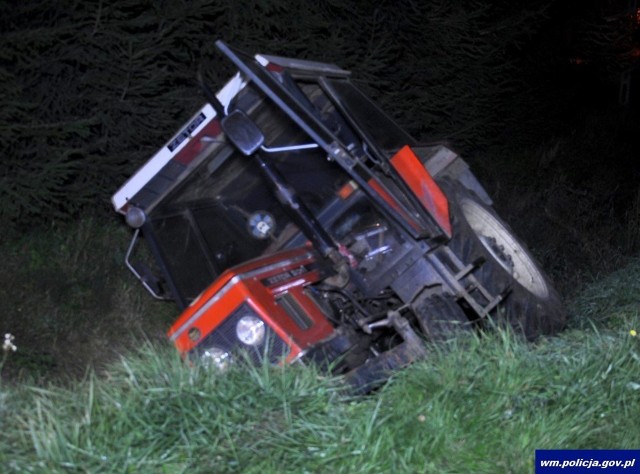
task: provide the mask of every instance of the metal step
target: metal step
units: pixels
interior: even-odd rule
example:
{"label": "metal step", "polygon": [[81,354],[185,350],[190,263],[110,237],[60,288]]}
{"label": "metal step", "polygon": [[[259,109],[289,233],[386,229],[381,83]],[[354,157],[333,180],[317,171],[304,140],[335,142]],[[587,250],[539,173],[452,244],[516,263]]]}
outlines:
{"label": "metal step", "polygon": [[[426,257],[429,262],[441,276],[446,283],[453,291],[456,298],[465,301],[473,310],[479,318],[486,318],[490,312],[496,308],[501,301],[507,296],[511,289],[507,288],[497,295],[492,294],[489,290],[485,288],[473,273],[477,269],[486,261],[482,258],[478,259],[470,264],[464,264],[451,250],[448,246],[441,246],[433,252],[428,253]],[[480,301],[472,293],[479,293],[484,301]],[[449,268],[443,261],[449,261],[455,268]],[[466,279],[466,286],[462,283]]]}

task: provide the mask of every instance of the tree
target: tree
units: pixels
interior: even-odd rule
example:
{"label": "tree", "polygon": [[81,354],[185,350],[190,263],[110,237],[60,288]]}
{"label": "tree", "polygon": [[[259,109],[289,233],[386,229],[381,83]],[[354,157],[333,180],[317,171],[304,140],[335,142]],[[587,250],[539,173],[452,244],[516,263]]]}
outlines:
{"label": "tree", "polygon": [[22,2],[5,9],[0,21],[3,47],[0,51],[0,75],[5,93],[0,113],[0,222],[20,228],[52,219],[69,218],[86,209],[107,209],[109,195],[170,136],[205,101],[195,82],[196,70],[203,68],[208,81],[217,88],[228,76],[231,69],[214,50],[214,41],[219,38],[250,52],[262,52],[333,62],[355,71],[356,80],[413,132],[423,138],[453,140],[467,148],[488,144],[505,122],[516,120],[507,107],[518,90],[517,63],[510,49],[535,29],[540,13],[482,1],[355,1],[249,0],[238,3],[206,0],[161,2],[134,0],[65,2]]}

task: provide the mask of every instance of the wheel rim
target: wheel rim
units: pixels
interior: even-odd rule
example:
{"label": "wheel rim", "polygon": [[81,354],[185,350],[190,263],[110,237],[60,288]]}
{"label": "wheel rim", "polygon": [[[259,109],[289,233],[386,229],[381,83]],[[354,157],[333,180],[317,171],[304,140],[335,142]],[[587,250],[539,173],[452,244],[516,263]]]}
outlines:
{"label": "wheel rim", "polygon": [[469,199],[464,199],[461,205],[464,216],[482,244],[491,255],[517,282],[539,298],[544,298],[548,295],[549,290],[544,278],[529,254],[515,238],[509,230],[491,213],[474,201]]}

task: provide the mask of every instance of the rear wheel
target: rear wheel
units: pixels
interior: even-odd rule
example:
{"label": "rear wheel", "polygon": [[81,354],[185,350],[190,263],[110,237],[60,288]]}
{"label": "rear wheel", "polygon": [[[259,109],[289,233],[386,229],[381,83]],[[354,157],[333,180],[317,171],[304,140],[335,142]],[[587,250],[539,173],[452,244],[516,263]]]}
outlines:
{"label": "rear wheel", "polygon": [[449,246],[459,259],[466,263],[483,261],[474,272],[475,276],[485,288],[495,295],[506,294],[505,298],[492,313],[493,320],[499,324],[507,323],[530,340],[542,334],[553,334],[564,327],[566,320],[565,312],[560,297],[550,281],[523,243],[517,238],[509,227],[495,212],[474,193],[455,181],[443,180],[441,186],[448,198],[453,231]]}

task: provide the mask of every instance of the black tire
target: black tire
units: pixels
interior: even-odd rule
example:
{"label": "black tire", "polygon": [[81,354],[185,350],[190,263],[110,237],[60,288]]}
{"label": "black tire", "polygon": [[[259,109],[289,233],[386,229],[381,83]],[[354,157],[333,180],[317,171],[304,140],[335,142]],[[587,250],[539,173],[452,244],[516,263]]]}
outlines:
{"label": "black tire", "polygon": [[474,329],[474,325],[469,319],[464,312],[451,295],[435,295],[423,299],[414,306],[414,311],[416,315],[423,334],[429,341],[436,342],[442,342],[458,336],[465,333],[471,333]]}
{"label": "black tire", "polygon": [[551,335],[564,328],[566,323],[566,313],[560,297],[548,277],[540,267],[524,244],[515,235],[508,225],[484,202],[474,193],[458,182],[444,178],[439,184],[449,201],[449,208],[452,226],[452,237],[448,245],[453,252],[465,264],[478,261],[484,261],[474,272],[475,276],[485,288],[495,295],[508,291],[505,298],[491,314],[492,320],[500,326],[507,324],[530,340],[534,339],[541,335]]}

